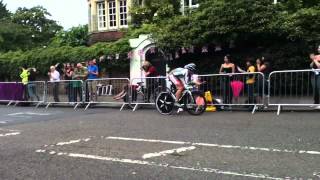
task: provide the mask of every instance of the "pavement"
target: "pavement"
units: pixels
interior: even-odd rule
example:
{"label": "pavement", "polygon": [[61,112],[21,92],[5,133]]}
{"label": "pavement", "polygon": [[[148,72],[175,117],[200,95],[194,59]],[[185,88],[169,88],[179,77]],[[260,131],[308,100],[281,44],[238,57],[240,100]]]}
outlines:
{"label": "pavement", "polygon": [[134,112],[127,110],[120,111],[114,108],[97,108],[87,110],[55,107],[47,109],[41,108],[37,109],[30,107],[12,107],[0,106],[0,179],[73,179],[78,180],[97,179],[144,180],[165,179],[191,179],[233,179],[237,180],[258,179],[320,179],[320,135],[319,131],[320,123],[318,112],[284,112],[278,117],[275,112],[258,112],[253,115],[249,112],[226,112],[206,113],[201,116],[191,116],[186,113],[164,116],[151,109],[141,109]]}

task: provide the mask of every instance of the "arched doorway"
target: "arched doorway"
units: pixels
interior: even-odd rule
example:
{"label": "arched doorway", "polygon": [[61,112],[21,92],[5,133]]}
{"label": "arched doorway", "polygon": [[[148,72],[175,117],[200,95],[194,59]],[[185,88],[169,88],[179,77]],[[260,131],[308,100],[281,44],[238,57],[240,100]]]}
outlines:
{"label": "arched doorway", "polygon": [[166,76],[166,64],[167,66],[166,60],[162,52],[157,48],[150,48],[145,54],[145,60],[149,61],[155,68],[156,66],[157,72],[158,72],[160,76]]}

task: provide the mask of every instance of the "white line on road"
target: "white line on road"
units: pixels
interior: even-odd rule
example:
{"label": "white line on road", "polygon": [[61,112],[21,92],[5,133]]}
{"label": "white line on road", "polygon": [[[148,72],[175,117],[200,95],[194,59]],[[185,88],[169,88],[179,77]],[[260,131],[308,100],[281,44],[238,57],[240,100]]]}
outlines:
{"label": "white line on road", "polygon": [[20,132],[20,130],[18,130],[6,129],[0,128],[0,131],[4,131],[15,132]]}
{"label": "white line on road", "polygon": [[[168,168],[184,170],[194,171],[219,174],[243,177],[257,178],[260,179],[282,180],[286,179],[285,178],[273,177],[269,175],[265,174],[247,173],[241,173],[229,171],[225,171],[223,170],[210,168],[192,167],[175,166],[167,164],[161,164],[153,162],[137,160],[127,159],[123,159],[117,158],[107,157],[92,155],[81,154],[75,153],[54,152],[49,152],[50,155],[66,156],[75,158],[79,158],[92,159],[106,161],[122,163],[131,164],[145,165],[150,166]],[[47,151],[43,150],[38,150],[35,152],[39,152],[44,153]],[[291,179],[296,179],[294,178],[293,178],[285,177]]]}
{"label": "white line on road", "polygon": [[195,146],[192,146],[188,147],[183,147],[175,149],[167,150],[159,152],[145,154],[141,157],[144,159],[152,158],[154,157],[165,156],[170,154],[179,153],[187,151],[190,151],[196,149],[196,147]]}
{"label": "white line on road", "polygon": [[91,138],[85,138],[87,139],[83,139],[71,140],[67,142],[60,142],[55,145],[60,146],[66,145],[73,144],[81,142],[87,142],[91,140]]}
{"label": "white line on road", "polygon": [[27,112],[20,112],[18,113],[12,113],[7,115],[10,116],[14,116],[25,115],[29,115],[44,116],[48,116],[52,114],[48,113],[41,113]]}
{"label": "white line on road", "polygon": [[18,135],[21,133],[19,132],[12,132],[14,133],[10,133],[0,134],[0,137],[13,136]]}
{"label": "white line on road", "polygon": [[164,140],[146,139],[136,138],[118,137],[106,137],[106,139],[117,140],[129,141],[144,142],[162,143],[173,144],[188,145],[195,146],[214,147],[218,148],[235,149],[245,150],[260,151],[270,152],[289,153],[294,154],[296,153],[301,154],[320,155],[320,151],[300,150],[277,149],[275,148],[265,148],[259,147],[245,146],[225,145],[216,144],[204,143],[197,143],[178,141],[170,141]]}

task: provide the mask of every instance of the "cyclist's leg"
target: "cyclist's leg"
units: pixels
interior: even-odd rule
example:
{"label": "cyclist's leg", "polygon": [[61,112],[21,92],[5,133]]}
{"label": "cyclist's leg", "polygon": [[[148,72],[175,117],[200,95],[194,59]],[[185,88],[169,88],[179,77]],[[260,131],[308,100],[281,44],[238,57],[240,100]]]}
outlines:
{"label": "cyclist's leg", "polygon": [[179,81],[175,76],[171,75],[169,75],[169,79],[176,88],[177,90],[176,94],[175,94],[177,98],[178,87],[177,85],[179,82]]}

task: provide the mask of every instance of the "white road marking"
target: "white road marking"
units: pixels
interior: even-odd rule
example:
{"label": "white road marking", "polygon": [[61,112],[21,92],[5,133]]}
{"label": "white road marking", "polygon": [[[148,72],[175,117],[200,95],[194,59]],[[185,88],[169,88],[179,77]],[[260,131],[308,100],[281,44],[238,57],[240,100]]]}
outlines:
{"label": "white road marking", "polygon": [[145,154],[141,157],[144,159],[152,158],[161,156],[165,156],[169,154],[179,153],[187,151],[190,151],[196,149],[196,147],[195,146],[192,146],[188,147],[183,147],[175,149],[167,150],[159,152]]}
{"label": "white road marking", "polygon": [[6,124],[8,122],[6,121],[0,121],[0,124]]}
{"label": "white road marking", "polygon": [[15,132],[21,132],[18,130],[6,129],[0,128],[0,131],[4,131]]}
{"label": "white road marking", "polygon": [[0,137],[13,136],[21,134],[20,132],[14,132],[10,133],[0,134]]}
{"label": "white road marking", "polygon": [[38,153],[45,153],[46,151],[47,150],[39,149],[35,151]]}
{"label": "white road marking", "polygon": [[[265,174],[247,173],[243,173],[228,171],[226,171],[218,169],[209,168],[195,167],[191,167],[175,166],[167,164],[161,164],[153,162],[146,161],[140,160],[125,159],[117,158],[107,157],[92,155],[80,154],[76,153],[72,153],[58,152],[58,153],[54,152],[55,155],[62,156],[62,155],[75,158],[79,158],[90,159],[106,161],[122,163],[131,164],[144,165],[158,167],[168,168],[184,170],[194,171],[219,174],[243,177],[257,178],[260,179],[282,180],[283,180],[287,178],[292,179],[297,179],[288,177],[284,178],[277,177],[273,177],[269,175]],[[38,150],[39,152],[44,153],[45,153],[43,149],[42,151]]]}
{"label": "white road marking", "polygon": [[180,141],[169,141],[163,140],[147,139],[132,138],[120,137],[106,137],[106,139],[118,140],[131,141],[146,142],[161,143],[176,144],[184,145],[185,144],[191,144],[191,143]]}
{"label": "white road marking", "polygon": [[118,137],[106,137],[106,139],[117,140],[129,141],[144,142],[160,143],[175,144],[186,145],[197,146],[212,147],[221,148],[232,149],[249,150],[256,151],[275,152],[283,153],[300,154],[305,154],[316,155],[320,155],[320,151],[300,150],[277,149],[275,148],[265,148],[259,147],[245,146],[225,145],[216,144],[204,143],[197,143],[178,141],[170,141],[164,140],[146,139],[136,138]]}
{"label": "white road marking", "polygon": [[7,115],[10,116],[14,116],[25,115],[29,115],[44,116],[48,116],[52,114],[48,113],[41,113],[27,112],[20,112],[18,113],[12,113]]}
{"label": "white road marking", "polygon": [[87,142],[91,140],[91,138],[85,138],[87,139],[83,139],[71,140],[67,142],[60,142],[55,145],[60,146],[66,145],[73,144],[81,142]]}

